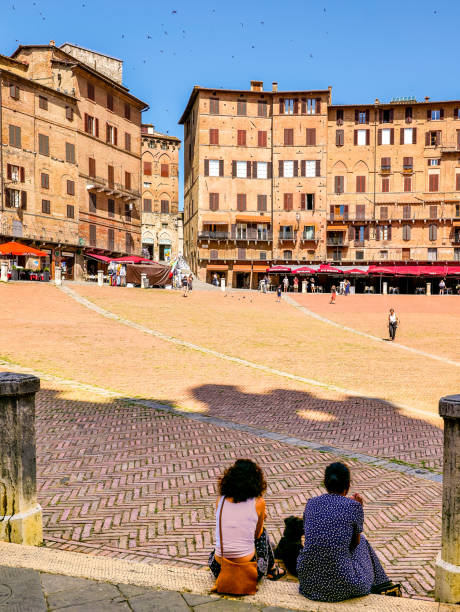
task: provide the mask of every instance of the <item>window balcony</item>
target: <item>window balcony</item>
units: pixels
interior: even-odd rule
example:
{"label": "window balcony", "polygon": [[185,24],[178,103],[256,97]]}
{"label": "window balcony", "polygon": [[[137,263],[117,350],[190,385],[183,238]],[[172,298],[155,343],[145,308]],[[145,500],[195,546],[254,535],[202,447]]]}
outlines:
{"label": "window balcony", "polygon": [[269,242],[271,242],[273,238],[272,230],[262,230],[255,228],[249,228],[243,229],[233,228],[231,234],[231,239],[237,241]]}
{"label": "window balcony", "polygon": [[288,231],[280,232],[278,238],[279,242],[295,242],[297,239],[297,232],[296,230],[294,231]]}
{"label": "window balcony", "polygon": [[212,231],[204,230],[200,232],[198,232],[198,239],[201,240],[217,240],[215,241],[224,240],[228,240],[230,234],[226,231]]}
{"label": "window balcony", "polygon": [[446,154],[447,153],[456,153],[460,152],[459,142],[451,142],[449,143],[442,143],[440,147],[442,153]]}
{"label": "window balcony", "polygon": [[331,247],[338,246],[348,246],[348,240],[344,237],[340,237],[328,236],[326,240],[326,244]]}
{"label": "window balcony", "polygon": [[307,234],[309,233],[302,232],[300,235],[300,241],[303,242],[313,242],[317,243],[319,242],[319,238],[315,235]]}

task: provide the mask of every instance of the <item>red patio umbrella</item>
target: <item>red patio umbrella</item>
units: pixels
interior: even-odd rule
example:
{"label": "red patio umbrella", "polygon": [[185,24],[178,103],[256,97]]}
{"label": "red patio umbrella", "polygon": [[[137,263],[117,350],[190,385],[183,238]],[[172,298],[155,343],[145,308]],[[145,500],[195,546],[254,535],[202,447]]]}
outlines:
{"label": "red patio umbrella", "polygon": [[45,257],[49,254],[31,246],[25,245],[12,241],[0,245],[0,254],[5,255],[21,256],[26,255],[30,255],[40,257]]}
{"label": "red patio umbrella", "polygon": [[278,266],[274,266],[268,269],[268,272],[291,272],[291,268],[290,266],[276,265]]}
{"label": "red patio umbrella", "polygon": [[320,267],[319,272],[322,273],[337,273],[335,274],[343,273],[343,270],[340,269],[332,266],[328,264],[322,264]]}
{"label": "red patio umbrella", "polygon": [[302,273],[315,274],[318,272],[315,269],[308,266],[300,266],[292,270],[292,272],[295,273]]}

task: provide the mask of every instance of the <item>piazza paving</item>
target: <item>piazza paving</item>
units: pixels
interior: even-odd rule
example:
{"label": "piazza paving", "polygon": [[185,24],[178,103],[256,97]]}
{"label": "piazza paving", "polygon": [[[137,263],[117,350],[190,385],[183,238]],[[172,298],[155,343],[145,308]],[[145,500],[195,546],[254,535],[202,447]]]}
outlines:
{"label": "piazza paving", "polygon": [[[436,416],[438,397],[458,390],[458,368],[413,354],[400,355],[391,345],[378,346],[363,338],[309,318],[288,304],[275,304],[271,296],[236,293],[225,298],[218,293],[197,291],[185,300],[179,293],[72,286],[72,290],[115,313],[119,319],[106,319],[53,286],[32,287],[22,283],[0,287],[4,323],[0,358],[56,377],[43,382],[37,401],[38,475],[47,545],[99,555],[203,567],[213,540],[213,506],[218,475],[235,458],[245,456],[258,460],[268,476],[268,528],[275,541],[280,537],[283,519],[291,514],[301,515],[306,499],[320,493],[324,466],[338,455],[297,446],[239,430],[187,418],[187,412],[219,417],[224,422],[244,424],[374,456],[440,470],[442,447],[442,424]],[[348,461],[353,471],[353,489],[362,491],[366,499],[366,533],[378,551],[392,579],[403,581],[407,594],[430,598],[434,583],[434,562],[440,543],[441,483],[355,461]],[[274,374],[173,343],[124,324],[121,318],[257,364],[261,363],[288,373],[306,375],[325,387]],[[96,389],[83,390],[60,379],[68,379],[112,390],[113,400]],[[159,401],[158,409],[132,400],[123,402],[123,397]],[[402,374],[388,380],[391,369],[413,374],[404,381]],[[183,414],[163,412],[160,406],[177,407]],[[349,394],[328,388],[327,384],[350,389]],[[443,344],[438,353],[456,359]]]}

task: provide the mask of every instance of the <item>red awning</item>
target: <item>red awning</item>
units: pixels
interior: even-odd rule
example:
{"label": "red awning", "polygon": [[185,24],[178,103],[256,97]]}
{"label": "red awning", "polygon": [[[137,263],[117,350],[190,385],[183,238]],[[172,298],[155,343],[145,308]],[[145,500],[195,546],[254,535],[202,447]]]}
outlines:
{"label": "red awning", "polygon": [[422,275],[439,276],[445,276],[447,273],[447,266],[443,266],[435,265],[431,266],[425,265],[427,266],[420,266],[421,273]]}
{"label": "red awning", "polygon": [[370,265],[368,271],[369,274],[394,275],[395,273],[395,266],[382,266]]}
{"label": "red awning", "polygon": [[300,266],[295,269],[292,269],[292,272],[295,273],[301,273],[316,274],[317,272],[318,271],[308,266]]}
{"label": "red awning", "polygon": [[347,275],[348,274],[350,274],[367,275],[369,271],[358,268],[352,268],[350,269],[344,270],[343,273]]}
{"label": "red awning", "polygon": [[106,256],[92,253],[86,253],[85,256],[90,257],[94,259],[102,261],[106,263],[108,263],[113,260],[112,259]]}
{"label": "red awning", "polygon": [[322,273],[333,273],[337,274],[342,273],[344,272],[338,268],[332,266],[328,264],[322,264],[320,267],[319,272]]}
{"label": "red awning", "polygon": [[268,269],[268,272],[291,272],[291,267],[289,266],[277,265],[279,266],[274,266]]}
{"label": "red awning", "polygon": [[447,266],[447,274],[451,275],[459,275],[460,277],[460,266]]}
{"label": "red awning", "polygon": [[131,255],[127,255],[129,256],[125,256],[115,259],[111,259],[108,261],[114,261],[118,263],[148,264],[152,264],[156,263],[151,260],[143,258],[139,256]]}
{"label": "red awning", "polygon": [[45,257],[49,254],[31,246],[24,245],[13,241],[0,245],[0,254],[4,255],[8,255],[19,256],[28,255],[40,257]]}
{"label": "red awning", "polygon": [[399,276],[419,276],[421,273],[421,266],[414,266],[409,265],[405,266],[395,266],[395,274]]}

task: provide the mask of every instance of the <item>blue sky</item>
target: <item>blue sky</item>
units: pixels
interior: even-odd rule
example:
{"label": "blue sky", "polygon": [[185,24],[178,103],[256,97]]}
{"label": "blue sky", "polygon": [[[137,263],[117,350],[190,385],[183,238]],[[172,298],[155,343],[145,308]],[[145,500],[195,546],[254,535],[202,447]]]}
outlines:
{"label": "blue sky", "polygon": [[182,127],[177,124],[194,85],[233,88],[248,88],[250,79],[263,80],[270,90],[272,81],[278,81],[280,89],[308,89],[333,87],[333,103],[362,103],[404,96],[438,99],[460,98],[458,28],[460,21],[460,2],[456,0],[421,0],[362,2],[331,0],[246,1],[234,0],[230,2],[171,0],[111,0],[0,0],[0,53],[11,54],[18,44],[45,44],[52,38],[59,44],[68,41],[124,59],[124,84],[137,96],[149,103],[150,109],[144,116],[144,120],[155,124],[157,130],[183,137]]}

